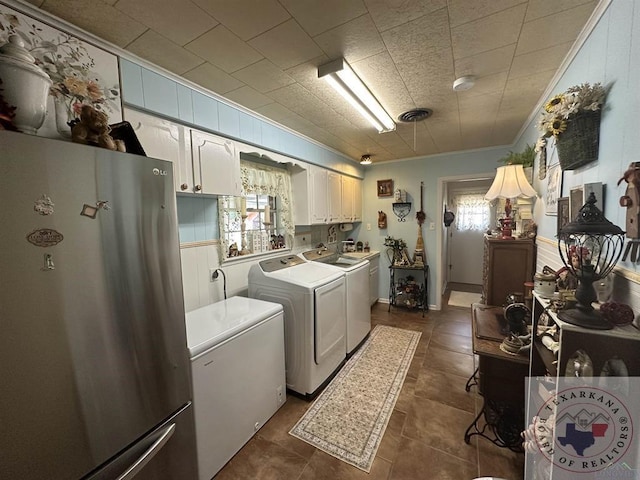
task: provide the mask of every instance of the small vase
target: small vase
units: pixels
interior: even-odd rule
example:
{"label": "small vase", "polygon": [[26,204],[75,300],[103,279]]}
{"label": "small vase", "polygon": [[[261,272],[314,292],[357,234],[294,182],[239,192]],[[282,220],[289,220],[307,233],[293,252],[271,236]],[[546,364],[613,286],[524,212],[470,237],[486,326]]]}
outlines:
{"label": "small vase", "polygon": [[68,122],[74,119],[75,115],[73,114],[72,99],[69,98],[63,95],[54,96],[55,118],[57,132],[64,138],[69,139],[71,138],[71,128]]}

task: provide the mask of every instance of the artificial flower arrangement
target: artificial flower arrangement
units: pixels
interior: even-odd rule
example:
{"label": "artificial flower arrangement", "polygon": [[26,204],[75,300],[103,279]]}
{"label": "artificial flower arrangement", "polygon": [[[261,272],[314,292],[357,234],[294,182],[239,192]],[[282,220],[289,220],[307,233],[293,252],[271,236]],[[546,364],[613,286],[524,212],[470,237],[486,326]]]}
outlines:
{"label": "artificial flower arrangement", "polygon": [[599,128],[601,112],[606,96],[606,89],[599,83],[592,84],[584,83],[569,88],[564,92],[553,97],[546,103],[537,126],[542,135],[536,144],[536,152],[543,152],[547,144],[547,138],[553,136],[556,142],[562,170],[573,169],[597,159],[599,140]]}
{"label": "artificial flower arrangement", "polygon": [[391,236],[387,236],[384,240],[383,245],[388,247],[392,254],[389,259],[390,263],[394,265],[406,265],[410,264],[408,257],[406,253],[407,244],[404,240],[400,238],[396,239]]}

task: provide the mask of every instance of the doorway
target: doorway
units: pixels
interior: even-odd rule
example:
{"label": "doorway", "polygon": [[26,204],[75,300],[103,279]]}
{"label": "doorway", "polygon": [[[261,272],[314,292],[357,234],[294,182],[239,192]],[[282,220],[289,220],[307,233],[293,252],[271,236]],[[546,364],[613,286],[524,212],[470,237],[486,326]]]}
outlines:
{"label": "doorway", "polygon": [[456,216],[454,221],[448,229],[448,282],[476,285],[481,285],[483,280],[482,274],[483,252],[484,245],[483,237],[490,225],[491,210],[489,202],[483,198],[490,185],[486,181],[472,181],[450,185],[448,205]]}

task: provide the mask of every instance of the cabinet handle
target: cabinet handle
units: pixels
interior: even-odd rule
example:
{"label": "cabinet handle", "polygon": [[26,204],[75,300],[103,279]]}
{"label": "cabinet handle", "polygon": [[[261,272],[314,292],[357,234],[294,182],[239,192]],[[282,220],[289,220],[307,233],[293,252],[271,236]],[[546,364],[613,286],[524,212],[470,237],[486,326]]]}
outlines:
{"label": "cabinet handle", "polygon": [[186,183],[182,183],[180,186],[181,190],[183,190],[183,191],[188,189],[188,184]]}
{"label": "cabinet handle", "polygon": [[198,184],[199,185],[195,185],[194,189],[196,190],[194,191],[200,191],[202,190],[202,186]]}

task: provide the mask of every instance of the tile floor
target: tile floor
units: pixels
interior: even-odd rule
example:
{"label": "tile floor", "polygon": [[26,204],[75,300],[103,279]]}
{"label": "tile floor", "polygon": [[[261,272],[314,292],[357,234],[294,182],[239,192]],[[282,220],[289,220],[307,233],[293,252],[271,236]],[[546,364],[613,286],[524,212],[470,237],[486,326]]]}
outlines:
{"label": "tile floor", "polygon": [[[310,403],[288,394],[287,402],[272,418],[216,476],[216,480],[274,479],[293,480],[337,480],[368,479],[402,480],[424,479],[469,480],[481,476],[493,476],[513,480],[522,480],[524,456],[498,447],[483,438],[473,437],[469,446],[463,442],[464,432],[475,416],[474,412],[481,407],[481,397],[476,394],[475,386],[468,394],[464,387],[474,368],[474,358],[471,347],[471,329],[468,309],[444,306],[441,311],[429,311],[423,319],[420,313],[397,308],[388,313],[388,304],[377,303],[372,310],[372,325],[382,324],[420,331],[422,336],[399,398],[369,474],[338,460],[287,433],[308,407]],[[457,285],[454,289],[463,290],[464,286]]]}

